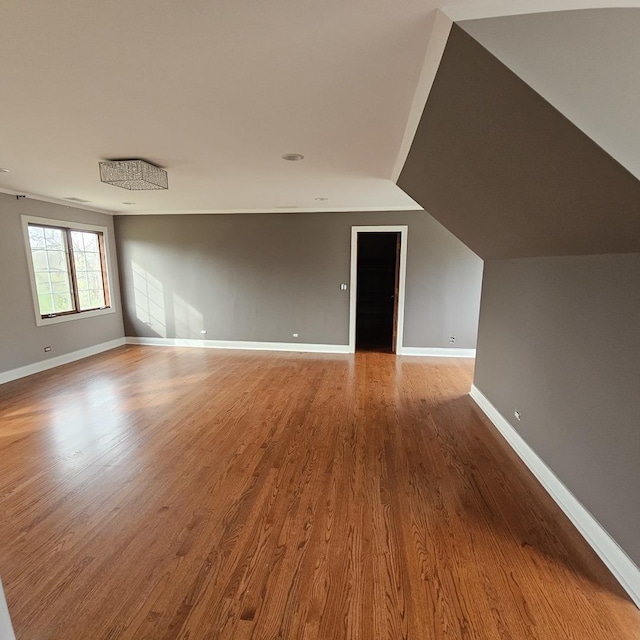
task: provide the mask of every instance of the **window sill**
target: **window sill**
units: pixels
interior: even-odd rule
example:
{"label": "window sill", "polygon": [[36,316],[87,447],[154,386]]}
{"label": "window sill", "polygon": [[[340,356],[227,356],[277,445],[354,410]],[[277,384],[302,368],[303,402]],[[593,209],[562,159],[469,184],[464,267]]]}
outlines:
{"label": "window sill", "polygon": [[93,310],[74,314],[64,315],[43,318],[39,316],[36,317],[36,326],[46,326],[59,323],[96,317],[115,313],[115,309],[113,306],[109,308]]}

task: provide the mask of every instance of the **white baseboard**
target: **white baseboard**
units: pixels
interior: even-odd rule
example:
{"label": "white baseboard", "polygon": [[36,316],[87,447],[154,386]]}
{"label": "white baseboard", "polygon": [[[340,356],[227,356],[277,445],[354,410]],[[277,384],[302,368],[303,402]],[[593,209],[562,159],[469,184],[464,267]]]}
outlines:
{"label": "white baseboard", "polygon": [[[256,350],[271,351],[331,353],[352,353],[348,345],[300,343],[261,342],[243,341],[209,340],[154,337],[126,337],[126,344],[153,346],[194,347],[216,349]],[[429,348],[403,347],[398,355],[444,357],[475,358],[476,349],[451,348]]]}
{"label": "white baseboard", "polygon": [[170,338],[126,337],[126,344],[154,346],[189,347],[219,349],[252,350],[298,352],[331,353],[349,353],[349,345],[295,343],[263,342],[189,339]]}
{"label": "white baseboard", "polygon": [[125,338],[119,338],[114,340],[102,343],[96,345],[41,361],[28,365],[4,372],[0,372],[0,385],[8,382],[82,359],[121,346],[125,345]]}
{"label": "white baseboard", "polygon": [[640,609],[640,570],[609,534],[579,501],[500,413],[479,389],[473,385],[469,394],[535,476],[545,489],[564,512],[585,539],[598,555],[638,607]]}
{"label": "white baseboard", "polygon": [[467,358],[476,358],[476,349],[455,348],[423,347],[402,347],[397,355],[410,356],[450,357]]}

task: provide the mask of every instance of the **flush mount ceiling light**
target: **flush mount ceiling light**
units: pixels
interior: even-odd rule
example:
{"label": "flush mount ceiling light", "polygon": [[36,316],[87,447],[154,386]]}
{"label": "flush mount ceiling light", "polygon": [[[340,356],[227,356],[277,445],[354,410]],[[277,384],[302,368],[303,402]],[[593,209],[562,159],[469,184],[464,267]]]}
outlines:
{"label": "flush mount ceiling light", "polygon": [[283,155],[282,154],[282,159],[289,161],[299,161],[304,159],[304,155],[297,153],[287,153]]}
{"label": "flush mount ceiling light", "polygon": [[326,201],[329,199],[326,197],[317,197],[313,200],[318,201]]}
{"label": "flush mount ceiling light", "polygon": [[101,182],[129,190],[161,190],[168,189],[168,179],[167,172],[163,169],[140,159],[105,161],[99,163]]}
{"label": "flush mount ceiling light", "polygon": [[9,173],[10,171],[9,169],[5,168],[0,168],[0,173]]}

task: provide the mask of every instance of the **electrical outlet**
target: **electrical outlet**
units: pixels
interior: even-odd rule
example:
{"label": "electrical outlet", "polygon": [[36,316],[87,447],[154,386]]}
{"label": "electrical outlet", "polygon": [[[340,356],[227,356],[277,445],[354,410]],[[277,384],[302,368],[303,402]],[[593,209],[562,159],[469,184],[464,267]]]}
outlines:
{"label": "electrical outlet", "polygon": [[293,332],[292,337],[296,338],[300,336],[299,335],[298,333],[294,333]]}
{"label": "electrical outlet", "polygon": [[44,348],[44,352],[50,352],[52,349],[52,347],[50,346],[45,346]]}
{"label": "electrical outlet", "polygon": [[346,291],[348,287],[347,283],[341,283],[340,288],[342,291]]}
{"label": "electrical outlet", "polygon": [[515,418],[519,421],[521,421],[521,413],[517,410],[515,410],[514,413]]}
{"label": "electrical outlet", "polygon": [[450,345],[451,344],[454,344],[456,339],[454,336],[451,336],[449,340]]}

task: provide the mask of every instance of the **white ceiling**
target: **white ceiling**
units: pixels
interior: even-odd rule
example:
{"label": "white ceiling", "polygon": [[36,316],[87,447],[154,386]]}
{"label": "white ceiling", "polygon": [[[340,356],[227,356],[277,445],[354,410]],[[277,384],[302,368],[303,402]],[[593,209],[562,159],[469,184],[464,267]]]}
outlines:
{"label": "white ceiling", "polygon": [[[91,201],[83,207],[118,213],[399,210],[421,208],[394,184],[427,95],[449,28],[431,30],[438,6],[459,21],[462,17],[535,11],[554,2],[508,0],[274,0],[268,3],[243,0],[62,0],[2,0],[0,11],[0,54],[3,88],[0,103],[0,166],[12,171],[0,174],[0,190],[60,201],[71,196]],[[640,178],[640,127],[635,126],[640,98],[640,8],[538,13],[460,22],[463,27],[634,174]],[[168,168],[169,191],[131,192],[99,183],[98,160],[141,157]],[[303,153],[306,159],[297,163],[283,161],[281,155],[292,152]],[[597,0],[555,0],[558,7],[592,3]]]}
{"label": "white ceiling", "polygon": [[[0,59],[2,63],[2,97],[0,101],[0,166],[12,171],[0,174],[0,189],[58,200],[74,197],[91,201],[86,207],[115,212],[142,213],[279,211],[284,210],[368,210],[420,208],[391,181],[426,52],[437,0],[274,0],[267,2],[240,0],[184,0],[178,3],[159,0],[3,0],[0,10]],[[131,192],[99,183],[98,164],[101,159],[140,157],[168,168],[169,191]],[[282,153],[301,152],[306,158],[297,163],[283,161]]]}
{"label": "white ceiling", "polygon": [[640,8],[613,9],[609,8],[532,14],[467,21],[458,24],[640,180],[640,127],[638,123],[640,111]]}

